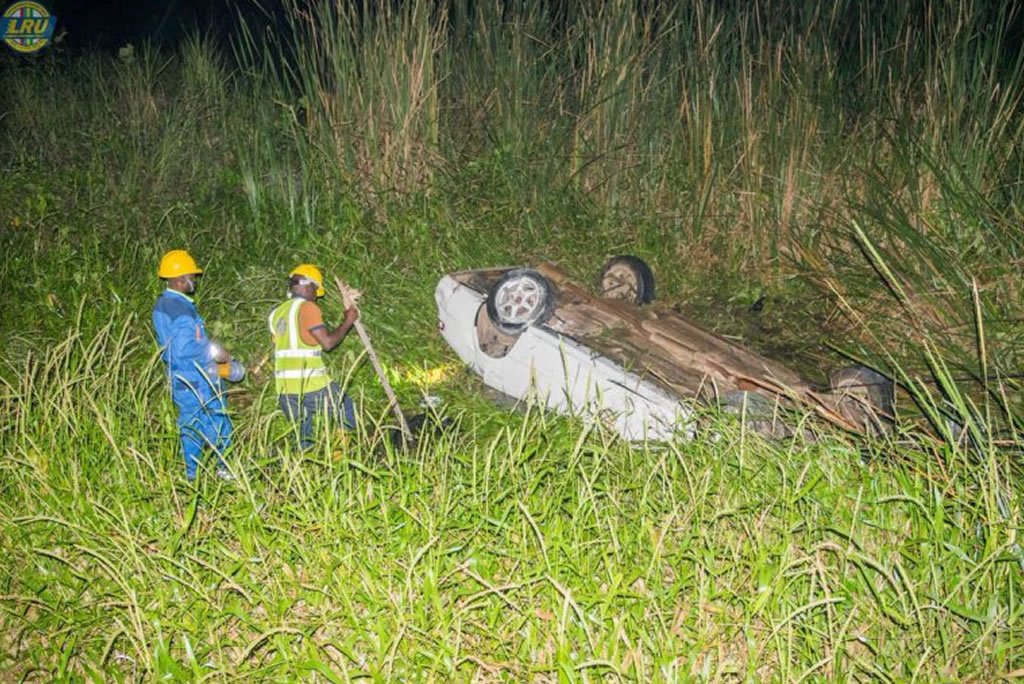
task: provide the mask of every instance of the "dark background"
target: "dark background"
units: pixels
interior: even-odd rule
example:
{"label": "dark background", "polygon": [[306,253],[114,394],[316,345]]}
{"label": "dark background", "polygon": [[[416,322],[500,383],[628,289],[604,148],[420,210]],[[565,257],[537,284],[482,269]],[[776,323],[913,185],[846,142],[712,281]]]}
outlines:
{"label": "dark background", "polygon": [[[66,55],[92,50],[113,51],[130,42],[137,47],[144,42],[163,47],[175,46],[184,36],[198,32],[227,48],[243,21],[258,34],[286,36],[290,33],[280,0],[102,0],[84,1],[64,0],[37,0],[57,16],[56,35],[63,34],[58,51]],[[1002,46],[1004,59],[1012,66],[1024,45],[1024,10],[1010,14],[1010,24],[1004,27],[1006,38]],[[943,7],[947,0],[906,0],[900,13],[902,22],[925,22],[937,7]],[[891,20],[893,8],[901,3],[864,0],[847,6],[847,11],[863,13],[881,23]],[[813,3],[797,0],[790,4],[778,3],[768,22],[785,25],[797,21],[800,15],[814,8]],[[847,48],[856,50],[862,42],[858,29],[861,20],[853,16],[849,22],[842,23],[837,43],[840,53]],[[575,0],[535,0],[547,5],[556,27],[569,8],[582,6]],[[725,11],[742,12],[748,8],[748,0],[708,0]],[[374,12],[383,0],[347,0],[355,9]],[[1004,0],[982,1],[977,6],[996,15]],[[660,0],[636,0],[638,8],[655,7]],[[0,0],[0,11],[11,4],[14,0]],[[313,5],[323,0],[304,0],[303,4]],[[407,0],[385,0],[399,5]],[[685,3],[689,0],[662,0]],[[466,0],[470,7],[475,0]]]}
{"label": "dark background", "polygon": [[[88,49],[115,50],[128,42],[137,43],[147,41],[159,45],[172,45],[197,28],[219,42],[224,41],[237,31],[242,17],[250,25],[272,30],[284,27],[281,3],[277,0],[104,0],[83,1],[65,0],[36,0],[51,10],[58,18],[57,33],[67,32],[62,40],[65,49],[78,50]],[[1024,37],[1024,12],[1017,12],[1009,29],[1008,57],[1015,57],[1021,48]],[[945,0],[905,0],[911,9],[909,14],[923,21],[932,6],[940,6]],[[573,0],[536,0],[555,10],[554,17],[574,4]],[[733,11],[746,7],[743,0],[711,0]],[[853,5],[869,11],[875,4],[891,10],[888,3],[866,0]],[[357,8],[366,7],[372,12],[379,0],[349,0]],[[994,0],[978,4],[983,9],[996,10],[1006,0]],[[806,11],[808,3],[798,0],[791,5],[794,12]],[[659,0],[637,0],[639,7],[654,7]],[[0,0],[0,9],[7,7],[14,0]],[[785,24],[794,17],[774,17]]]}
{"label": "dark background", "polygon": [[[237,29],[240,15],[252,20],[262,18],[272,21],[270,13],[252,0],[240,2],[225,0],[95,0],[88,2],[51,0],[43,3],[57,18],[57,34],[67,31],[61,42],[65,49],[76,51],[93,49],[114,50],[129,42],[136,44],[147,41],[160,45],[175,44],[186,34],[197,28],[219,41],[226,39]],[[11,0],[0,0],[0,5],[7,6]]]}

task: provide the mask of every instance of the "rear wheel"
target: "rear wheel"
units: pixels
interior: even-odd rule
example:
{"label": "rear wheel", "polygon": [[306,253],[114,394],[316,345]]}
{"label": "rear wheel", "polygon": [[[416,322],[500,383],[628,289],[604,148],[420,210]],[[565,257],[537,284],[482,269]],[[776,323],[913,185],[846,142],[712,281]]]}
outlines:
{"label": "rear wheel", "polygon": [[848,421],[867,434],[880,436],[890,433],[893,415],[894,385],[887,377],[876,371],[861,365],[855,365],[838,369],[830,375],[830,386],[840,414]]}
{"label": "rear wheel", "polygon": [[655,282],[653,273],[648,264],[638,257],[627,255],[621,255],[613,258],[606,263],[602,269],[598,281],[598,290],[601,297],[628,301],[639,306],[653,301],[655,296]]}
{"label": "rear wheel", "polygon": [[507,335],[518,335],[531,325],[544,323],[553,312],[555,296],[553,287],[548,279],[537,271],[530,269],[513,269],[500,278],[491,288],[486,303],[487,316],[498,330]]}

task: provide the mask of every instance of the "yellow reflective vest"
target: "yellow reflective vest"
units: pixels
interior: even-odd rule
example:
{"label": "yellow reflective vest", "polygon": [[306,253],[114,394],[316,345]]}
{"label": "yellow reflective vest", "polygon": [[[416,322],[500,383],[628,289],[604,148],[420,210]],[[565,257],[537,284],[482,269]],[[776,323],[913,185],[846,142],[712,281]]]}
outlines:
{"label": "yellow reflective vest", "polygon": [[276,392],[280,394],[302,394],[317,391],[327,387],[330,381],[322,357],[322,349],[318,344],[308,345],[302,339],[299,327],[299,311],[305,300],[297,296],[284,302],[271,311],[268,321],[275,345],[274,358]]}

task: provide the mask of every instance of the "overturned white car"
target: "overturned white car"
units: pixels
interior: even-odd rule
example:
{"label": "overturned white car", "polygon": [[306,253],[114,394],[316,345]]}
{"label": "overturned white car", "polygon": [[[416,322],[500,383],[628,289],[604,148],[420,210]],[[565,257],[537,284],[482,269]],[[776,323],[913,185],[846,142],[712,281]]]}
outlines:
{"label": "overturned white car", "polygon": [[746,415],[771,416],[770,434],[786,434],[777,421],[779,406],[810,408],[823,417],[852,431],[876,433],[884,430],[893,387],[883,376],[864,368],[846,369],[833,375],[831,390],[819,390],[785,367],[708,331],[678,314],[640,307],[654,299],[654,278],[648,266],[637,257],[623,256],[608,261],[598,278],[599,297],[572,282],[556,264],[544,263],[535,268],[504,268],[461,271],[443,276],[435,291],[441,334],[464,362],[480,375],[486,385],[517,399],[536,402],[556,411],[604,421],[628,441],[663,440],[678,434],[693,435],[694,401],[742,408]]}

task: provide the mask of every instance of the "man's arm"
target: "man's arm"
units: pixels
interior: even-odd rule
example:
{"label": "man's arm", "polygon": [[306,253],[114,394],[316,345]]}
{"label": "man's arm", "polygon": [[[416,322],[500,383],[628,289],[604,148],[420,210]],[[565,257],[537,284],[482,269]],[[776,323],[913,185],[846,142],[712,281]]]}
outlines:
{"label": "man's arm", "polygon": [[170,356],[181,366],[191,366],[204,367],[212,360],[218,360],[212,357],[210,340],[202,334],[195,319],[184,316],[180,316],[171,322],[167,345]]}
{"label": "man's arm", "polygon": [[358,310],[354,307],[350,307],[346,309],[344,318],[341,324],[336,328],[332,330],[328,330],[325,326],[320,326],[310,329],[310,332],[320,345],[324,352],[328,352],[338,346],[347,334],[354,324],[358,317]]}

